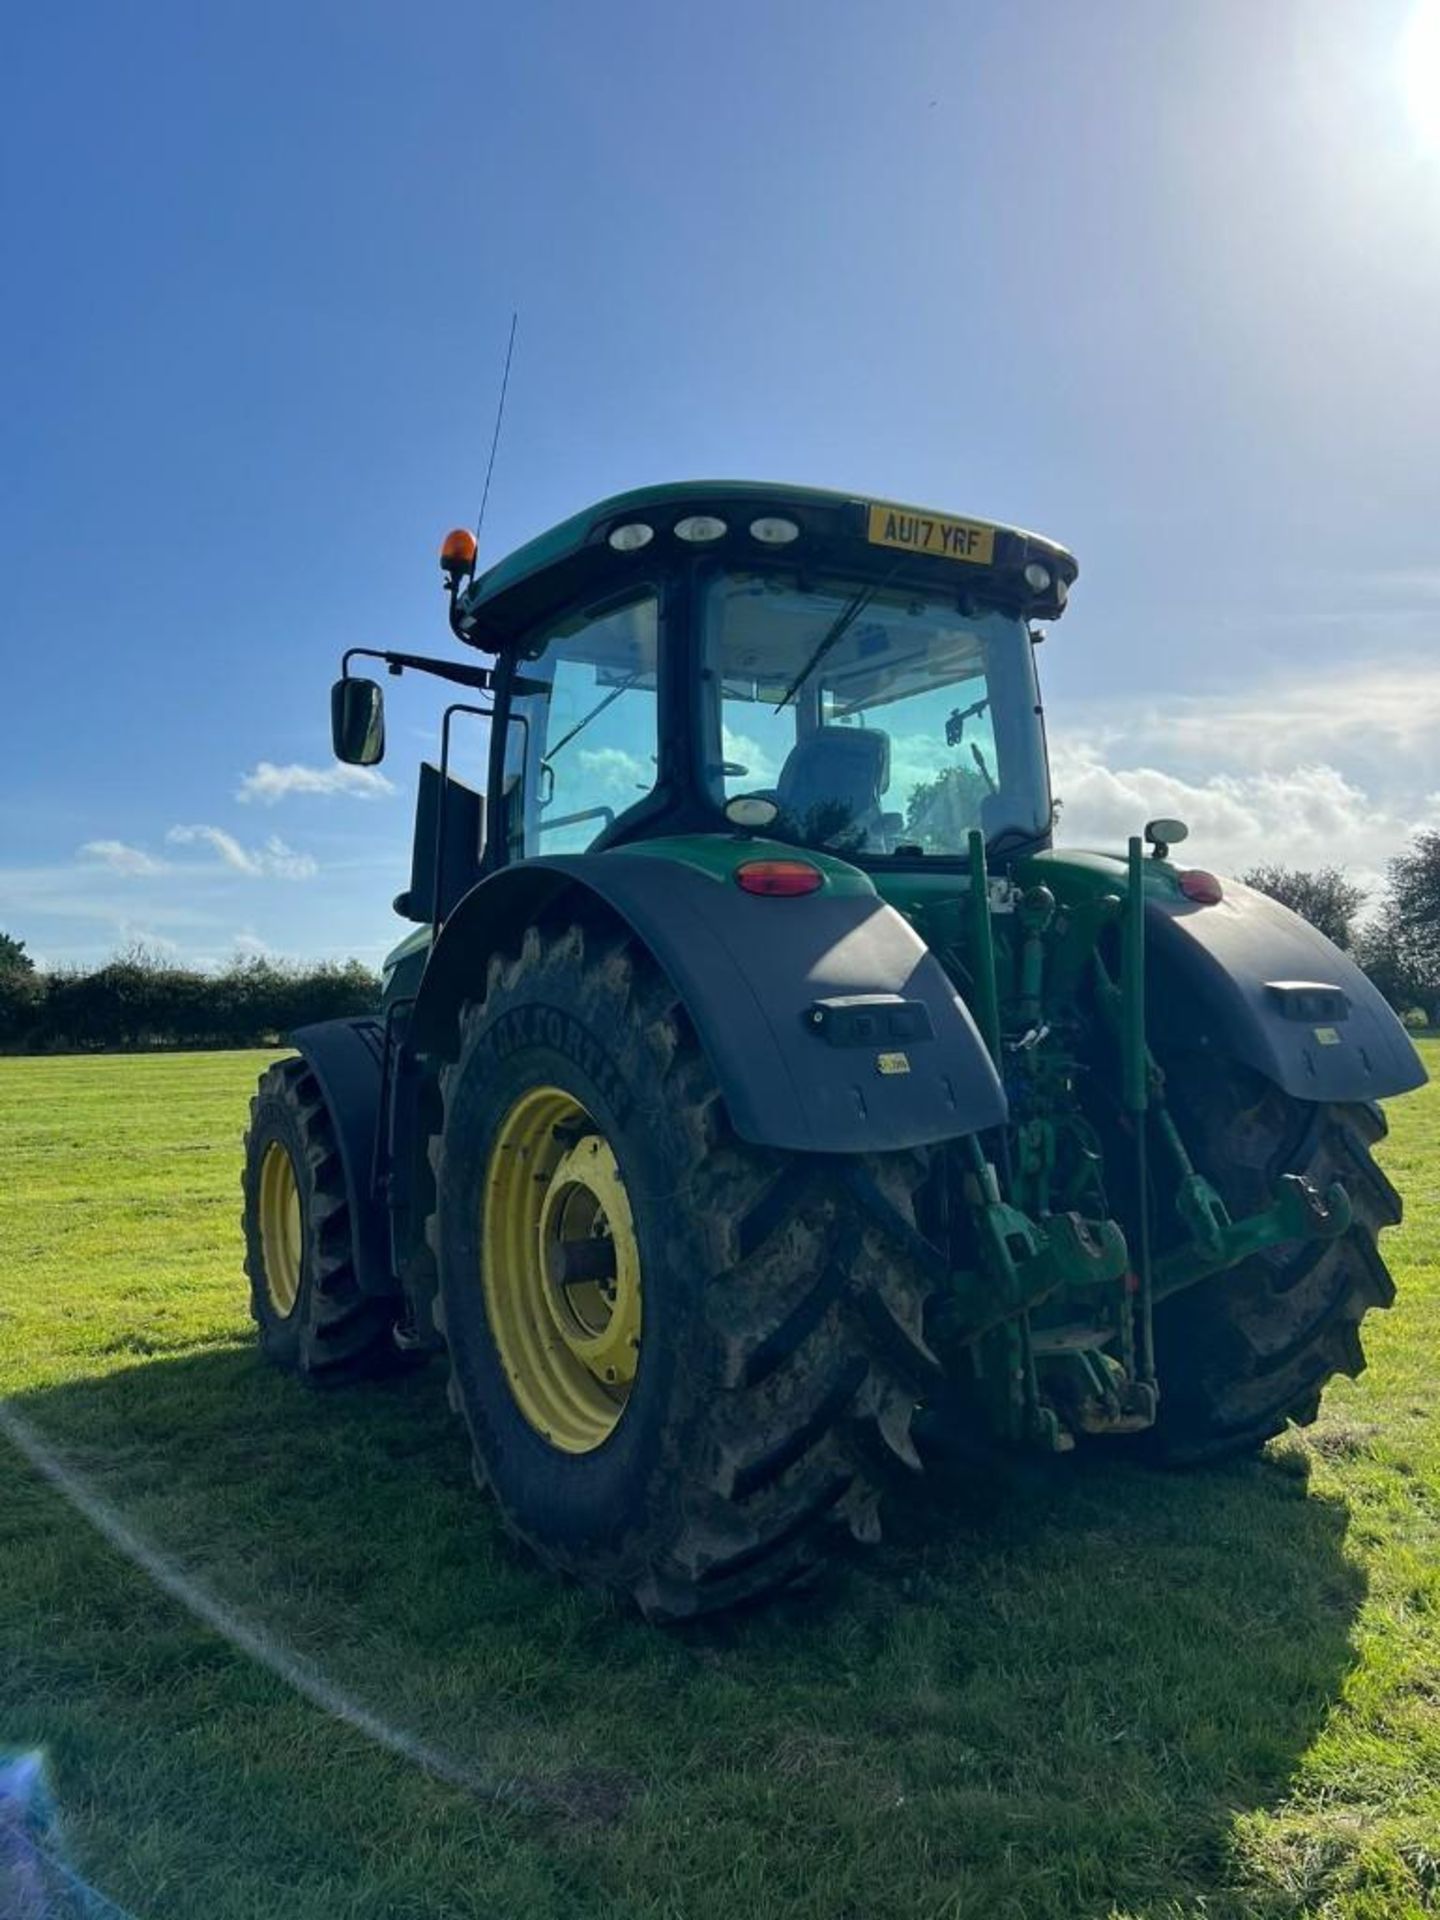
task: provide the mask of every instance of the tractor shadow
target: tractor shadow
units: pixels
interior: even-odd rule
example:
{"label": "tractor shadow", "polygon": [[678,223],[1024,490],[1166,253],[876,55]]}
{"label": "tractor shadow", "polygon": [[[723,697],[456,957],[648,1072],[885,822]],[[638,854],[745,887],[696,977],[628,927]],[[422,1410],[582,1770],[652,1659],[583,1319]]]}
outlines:
{"label": "tractor shadow", "polygon": [[803,1599],[681,1631],[661,1632],[538,1569],[510,1544],[472,1481],[464,1435],[446,1407],[439,1367],[366,1389],[316,1395],[270,1373],[248,1349],[223,1346],[16,1397],[10,1404],[150,1548],[366,1707],[484,1778],[519,1783],[551,1848],[583,1854],[592,1887],[635,1887],[696,1919],[744,1907],[778,1884],[812,1889],[796,1913],[883,1920],[927,1912],[1100,1920],[1117,1908],[1135,1920],[1247,1912],[1236,1820],[1281,1801],[1350,1672],[1364,1577],[1345,1553],[1346,1506],[1310,1490],[1298,1441],[1254,1462],[1169,1477],[1103,1454],[952,1482],[940,1509]]}

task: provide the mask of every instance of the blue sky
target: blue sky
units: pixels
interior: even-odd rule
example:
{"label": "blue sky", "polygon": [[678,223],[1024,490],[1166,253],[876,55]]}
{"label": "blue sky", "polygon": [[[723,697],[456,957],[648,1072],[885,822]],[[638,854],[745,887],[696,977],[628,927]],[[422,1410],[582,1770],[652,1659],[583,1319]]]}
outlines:
{"label": "blue sky", "polygon": [[475,511],[510,307],[522,323],[485,544],[490,557],[608,491],[694,473],[794,478],[1035,525],[1079,552],[1082,582],[1042,656],[1067,831],[1109,840],[1161,811],[1190,818],[1195,856],[1224,870],[1263,858],[1339,861],[1369,880],[1415,825],[1440,821],[1440,105],[1440,35],[1415,31],[1416,0],[1150,0],[645,4],[96,6],[12,10],[0,91],[0,184],[8,297],[0,313],[5,509],[0,518],[7,739],[0,775],[0,923],[49,961],[88,961],[136,938],[212,964],[238,950],[376,959],[403,929],[387,908],[405,873],[413,773],[442,703],[425,683],[393,683],[387,783],[339,782],[328,752],[327,687],[345,643],[449,649],[433,556],[440,535]]}

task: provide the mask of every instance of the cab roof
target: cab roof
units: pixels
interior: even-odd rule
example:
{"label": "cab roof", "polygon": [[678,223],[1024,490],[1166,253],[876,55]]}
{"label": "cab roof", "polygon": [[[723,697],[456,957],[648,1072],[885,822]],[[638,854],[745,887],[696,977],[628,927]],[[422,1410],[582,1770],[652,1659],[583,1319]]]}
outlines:
{"label": "cab roof", "polygon": [[[1079,566],[1068,550],[1034,533],[984,520],[847,493],[764,481],[695,480],[639,488],[604,499],[531,539],[476,577],[457,605],[457,631],[488,651],[523,637],[527,630],[592,587],[600,591],[700,555],[728,560],[732,565],[777,559],[868,571],[906,565],[906,576],[952,586],[971,580],[991,600],[1014,603],[1016,612],[1051,620],[1062,611]],[[675,528],[700,515],[723,524],[723,533],[700,544],[687,544]],[[768,544],[751,532],[754,523],[766,519],[787,521],[798,530],[787,545]],[[648,527],[650,536],[639,545],[618,551],[609,541],[618,528]]]}

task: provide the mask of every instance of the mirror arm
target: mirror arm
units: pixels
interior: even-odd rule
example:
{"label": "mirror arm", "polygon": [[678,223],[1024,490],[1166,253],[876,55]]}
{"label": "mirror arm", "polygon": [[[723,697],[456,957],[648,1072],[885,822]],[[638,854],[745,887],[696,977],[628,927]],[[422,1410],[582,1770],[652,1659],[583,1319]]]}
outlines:
{"label": "mirror arm", "polygon": [[490,691],[493,678],[491,670],[407,653],[353,646],[342,654],[342,678],[350,678],[350,660],[360,657],[383,661],[391,673],[398,676],[407,668],[427,673],[479,691]]}

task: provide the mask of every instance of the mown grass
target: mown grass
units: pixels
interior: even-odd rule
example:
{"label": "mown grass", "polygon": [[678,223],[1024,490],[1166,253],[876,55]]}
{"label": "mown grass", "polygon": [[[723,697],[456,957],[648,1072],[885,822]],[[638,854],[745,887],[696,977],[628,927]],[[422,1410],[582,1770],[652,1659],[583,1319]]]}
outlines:
{"label": "mown grass", "polygon": [[1331,1389],[1320,1426],[1251,1464],[1164,1479],[1112,1457],[1023,1468],[975,1490],[931,1537],[906,1539],[837,1579],[820,1599],[678,1635],[655,1632],[517,1558],[474,1488],[437,1369],[381,1389],[318,1398],[261,1369],[252,1350],[240,1275],[238,1137],[260,1054],[0,1061],[0,1391],[153,1545],[364,1703],[505,1791],[503,1801],[443,1785],[318,1709],[159,1592],[0,1440],[0,1749],[43,1749],[71,1861],[139,1920],[502,1915],[649,1920],[1070,1920],[1326,1915],[1367,1920],[1440,1912],[1440,1128],[1440,1090],[1397,1104],[1385,1159],[1410,1208],[1390,1247],[1401,1300],[1369,1324],[1370,1373]]}

